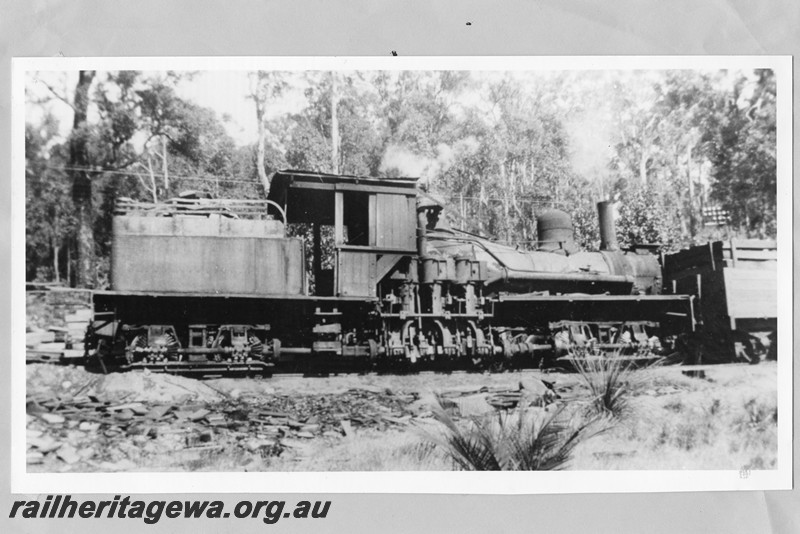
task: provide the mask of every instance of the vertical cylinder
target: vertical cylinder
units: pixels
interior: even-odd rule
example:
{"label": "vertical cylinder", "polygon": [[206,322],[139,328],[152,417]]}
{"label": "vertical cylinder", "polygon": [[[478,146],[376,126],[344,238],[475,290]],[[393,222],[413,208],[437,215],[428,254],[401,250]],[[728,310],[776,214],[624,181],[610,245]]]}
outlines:
{"label": "vertical cylinder", "polygon": [[402,284],[399,291],[401,302],[401,308],[403,312],[410,313],[414,313],[415,307],[414,303],[415,297],[414,284]]}
{"label": "vertical cylinder", "polygon": [[459,257],[455,257],[455,269],[456,281],[460,284],[465,284],[470,280],[471,276],[471,272],[472,264],[469,258]]}
{"label": "vertical cylinder", "polygon": [[597,204],[599,220],[600,240],[600,249],[610,251],[618,251],[620,247],[617,240],[615,224],[613,217],[613,204],[609,201],[602,201]]}
{"label": "vertical cylinder", "polygon": [[549,209],[540,213],[537,218],[538,249],[550,252],[561,253],[573,253],[577,251],[574,241],[572,221],[570,215],[561,210],[555,209]]}
{"label": "vertical cylinder", "polygon": [[441,278],[440,260],[428,257],[423,259],[420,261],[421,267],[419,277],[420,284],[429,284]]}
{"label": "vertical cylinder", "polygon": [[442,286],[439,282],[431,284],[431,312],[436,315],[442,315],[444,310],[443,306],[442,293]]}
{"label": "vertical cylinder", "polygon": [[469,283],[464,286],[465,294],[465,308],[464,313],[471,315],[476,313],[477,309],[477,298],[475,292],[475,288],[473,284]]}
{"label": "vertical cylinder", "polygon": [[417,212],[417,252],[420,258],[421,258],[427,255],[427,240],[426,236],[427,218],[426,210],[422,207],[418,207]]}

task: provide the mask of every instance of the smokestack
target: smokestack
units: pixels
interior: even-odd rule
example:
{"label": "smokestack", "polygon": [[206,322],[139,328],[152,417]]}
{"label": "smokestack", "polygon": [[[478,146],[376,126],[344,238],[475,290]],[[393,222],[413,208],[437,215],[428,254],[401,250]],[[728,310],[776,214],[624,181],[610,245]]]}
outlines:
{"label": "smokestack", "polygon": [[609,201],[602,201],[597,204],[599,219],[600,240],[601,239],[600,249],[610,251],[618,251],[620,247],[617,240],[615,225],[613,215],[613,204]]}

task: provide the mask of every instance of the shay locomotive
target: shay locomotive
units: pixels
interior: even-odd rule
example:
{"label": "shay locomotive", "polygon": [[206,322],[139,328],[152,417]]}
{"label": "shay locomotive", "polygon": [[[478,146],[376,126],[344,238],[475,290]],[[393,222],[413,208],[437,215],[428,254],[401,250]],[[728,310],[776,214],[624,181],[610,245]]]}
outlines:
{"label": "shay locomotive", "polygon": [[[622,251],[617,243],[607,204],[599,204],[602,244],[599,252],[582,252],[575,246],[569,215],[556,209],[543,212],[537,220],[538,247],[526,252],[448,226],[440,205],[418,189],[415,178],[380,179],[282,170],[274,175],[267,201],[182,199],[159,205],[120,201],[114,216],[111,290],[93,293],[94,318],[86,339],[87,359],[108,368],[147,368],[170,372],[271,372],[275,369],[493,369],[509,366],[539,366],[563,357],[580,348],[612,352],[618,357],[647,357],[675,352],[675,340],[695,330],[694,296],[687,294],[665,294],[659,258],[648,245]],[[289,227],[305,229],[298,238],[287,236]]]}

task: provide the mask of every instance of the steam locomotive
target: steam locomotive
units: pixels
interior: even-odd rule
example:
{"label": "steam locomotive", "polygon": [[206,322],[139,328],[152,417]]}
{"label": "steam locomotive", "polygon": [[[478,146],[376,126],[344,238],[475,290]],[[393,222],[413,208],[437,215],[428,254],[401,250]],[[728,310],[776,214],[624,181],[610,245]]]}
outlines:
{"label": "steam locomotive", "polygon": [[[86,340],[87,360],[108,369],[149,368],[158,371],[185,373],[271,372],[282,369],[489,369],[548,365],[583,349],[630,358],[674,354],[697,327],[694,294],[665,292],[662,265],[652,246],[618,247],[608,203],[599,203],[601,246],[599,252],[581,252],[575,244],[569,215],[559,210],[546,210],[537,218],[538,246],[527,252],[449,226],[440,203],[418,189],[415,178],[383,179],[282,170],[273,175],[268,199],[256,201],[180,197],[162,205],[119,200],[114,217],[110,290],[93,293],[94,316]],[[288,228],[301,229],[296,236],[288,235]]]}

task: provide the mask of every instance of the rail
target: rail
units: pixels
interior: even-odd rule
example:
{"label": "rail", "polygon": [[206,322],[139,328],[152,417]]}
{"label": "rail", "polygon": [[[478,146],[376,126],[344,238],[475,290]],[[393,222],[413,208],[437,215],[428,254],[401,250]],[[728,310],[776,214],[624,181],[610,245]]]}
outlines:
{"label": "rail", "polygon": [[120,198],[115,202],[114,215],[126,215],[135,214],[149,216],[171,217],[177,215],[195,215],[199,216],[218,215],[231,218],[271,218],[270,208],[274,208],[280,215],[282,222],[286,223],[286,215],[284,209],[274,201],[268,200],[224,199],[196,199],[174,198],[158,203],[139,201],[128,198]]}

